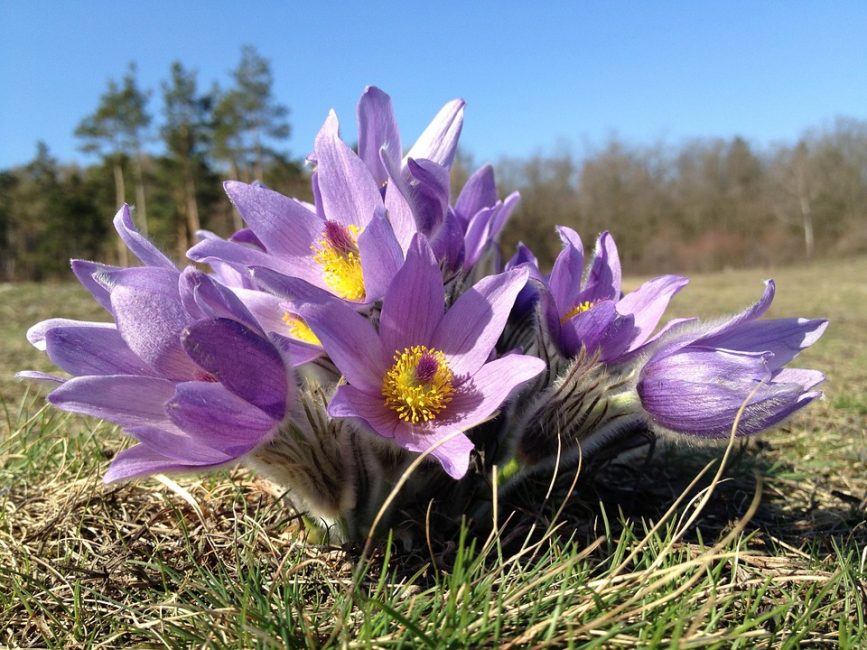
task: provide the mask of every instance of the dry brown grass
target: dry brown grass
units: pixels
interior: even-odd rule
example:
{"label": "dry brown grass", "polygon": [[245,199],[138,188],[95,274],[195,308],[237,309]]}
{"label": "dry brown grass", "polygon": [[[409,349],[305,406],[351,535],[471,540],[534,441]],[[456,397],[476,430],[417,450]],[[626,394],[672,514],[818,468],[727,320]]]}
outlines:
{"label": "dry brown grass", "polygon": [[[424,644],[473,647],[485,642],[510,647],[600,643],[606,647],[832,647],[867,643],[864,609],[867,597],[867,341],[867,258],[775,273],[740,272],[698,277],[674,306],[676,314],[732,312],[758,296],[764,275],[777,276],[778,296],[772,315],[827,316],[833,321],[824,340],[804,356],[804,365],[827,371],[826,398],[780,430],[744,447],[734,447],[725,471],[712,482],[722,451],[700,448],[658,448],[647,459],[643,449],[630,460],[585,468],[571,492],[571,476],[559,479],[546,508],[538,507],[549,487],[544,477],[499,505],[501,535],[442,539],[433,532],[428,549],[394,556],[391,548],[376,546],[364,571],[356,572],[360,549],[335,549],[307,543],[303,523],[283,505],[271,485],[239,469],[206,477],[105,487],[99,479],[108,458],[124,444],[112,427],[44,410],[36,398],[22,398],[22,386],[5,376],[2,386],[7,412],[0,452],[0,642],[11,646],[112,647],[139,645],[218,647],[417,646]],[[21,336],[24,326],[44,316],[88,312],[63,287],[3,288],[4,341]],[[48,366],[17,339],[3,348],[5,369]],[[711,470],[692,486],[693,479],[710,462]]]}

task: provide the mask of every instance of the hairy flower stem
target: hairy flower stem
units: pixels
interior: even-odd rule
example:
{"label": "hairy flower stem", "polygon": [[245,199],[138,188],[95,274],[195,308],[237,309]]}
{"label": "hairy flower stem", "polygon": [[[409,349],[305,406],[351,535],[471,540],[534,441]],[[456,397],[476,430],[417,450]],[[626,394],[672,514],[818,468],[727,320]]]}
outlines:
{"label": "hairy flower stem", "polygon": [[606,445],[619,436],[629,434],[642,426],[643,418],[640,414],[638,397],[629,385],[629,377],[612,374],[593,358],[581,353],[566,366],[556,379],[529,404],[516,424],[517,436],[513,456],[521,470],[509,466],[504,478],[511,481],[517,480],[523,475],[558,463],[562,466],[575,462],[579,455],[587,458],[597,449]]}

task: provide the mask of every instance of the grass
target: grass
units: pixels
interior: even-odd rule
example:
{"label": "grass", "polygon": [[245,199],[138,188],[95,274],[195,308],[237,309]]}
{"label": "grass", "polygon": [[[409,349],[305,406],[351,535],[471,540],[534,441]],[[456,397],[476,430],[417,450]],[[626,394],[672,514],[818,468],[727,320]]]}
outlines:
{"label": "grass", "polygon": [[[314,545],[296,514],[284,506],[275,487],[240,469],[205,476],[104,487],[100,478],[109,458],[125,444],[113,426],[45,409],[41,394],[29,392],[9,374],[19,368],[50,369],[50,364],[25,343],[26,326],[47,316],[99,317],[72,286],[7,286],[0,289],[1,428],[0,449],[0,645],[49,647],[457,647],[593,647],[774,648],[867,646],[867,433],[867,258],[774,272],[779,292],[771,315],[825,316],[833,321],[823,341],[803,356],[803,364],[827,371],[826,398],[780,429],[745,447],[733,446],[721,471],[724,449],[658,447],[654,453],[551,481],[547,476],[498,505],[498,527],[494,533],[463,530],[457,539],[431,539],[428,548],[410,553],[388,542],[367,550]],[[763,272],[733,272],[697,277],[674,303],[671,315],[715,315],[736,310],[759,296]]]}

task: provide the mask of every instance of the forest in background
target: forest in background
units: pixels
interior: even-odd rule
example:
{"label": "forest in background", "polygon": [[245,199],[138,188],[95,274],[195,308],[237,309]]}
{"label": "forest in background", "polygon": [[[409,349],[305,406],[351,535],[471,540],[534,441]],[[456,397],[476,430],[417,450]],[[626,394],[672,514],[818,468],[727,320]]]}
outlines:
{"label": "forest in background", "polygon": [[[821,257],[837,257],[867,253],[867,121],[840,117],[831,124],[806,130],[796,142],[759,147],[742,138],[704,138],[681,143],[632,144],[614,137],[577,155],[569,146],[556,153],[495,161],[501,196],[518,189],[523,197],[503,236],[506,252],[519,240],[530,246],[545,267],[560,249],[552,227],[559,223],[578,229],[588,245],[599,231],[609,229],[616,238],[625,269],[632,274],[703,271],[800,263]],[[242,225],[222,191],[222,179],[258,180],[284,194],[310,200],[309,168],[284,151],[290,132],[289,109],[273,96],[271,65],[252,48],[245,46],[229,87],[201,87],[194,72],[175,62],[157,93],[139,87],[133,63],[122,80],[110,82],[92,114],[83,117],[76,131],[82,150],[100,161],[86,166],[56,161],[46,143],[38,142],[34,159],[26,165],[0,171],[0,282],[68,278],[68,259],[73,257],[128,264],[127,254],[114,235],[110,221],[121,203],[135,205],[135,218],[141,230],[178,260],[195,240],[195,232],[203,228],[225,236]],[[453,189],[458,190],[475,167],[471,154],[462,152],[453,168]]]}

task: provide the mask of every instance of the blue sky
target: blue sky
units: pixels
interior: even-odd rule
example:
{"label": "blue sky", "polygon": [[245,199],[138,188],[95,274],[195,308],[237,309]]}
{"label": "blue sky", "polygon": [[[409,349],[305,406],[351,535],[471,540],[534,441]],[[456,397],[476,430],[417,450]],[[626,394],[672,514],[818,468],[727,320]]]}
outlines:
{"label": "blue sky", "polygon": [[405,2],[385,3],[174,1],[94,1],[0,0],[0,169],[31,159],[41,138],[61,160],[83,159],[72,132],[79,120],[94,109],[110,78],[121,79],[129,60],[138,62],[140,84],[155,91],[149,108],[156,114],[160,108],[158,87],[175,58],[199,72],[200,84],[226,83],[245,43],[251,43],[273,63],[276,97],[291,108],[292,138],[286,146],[294,156],[305,154],[329,107],[338,110],[346,140],[354,140],[354,105],[365,84],[377,84],[392,95],[405,142],[410,143],[443,102],[460,95],[468,101],[462,145],[478,162],[553,150],[561,143],[602,143],[613,132],[633,143],[678,142],[689,137],[742,135],[760,144],[796,138],[806,126],[822,126],[838,114],[867,119],[867,2],[630,2]]}

